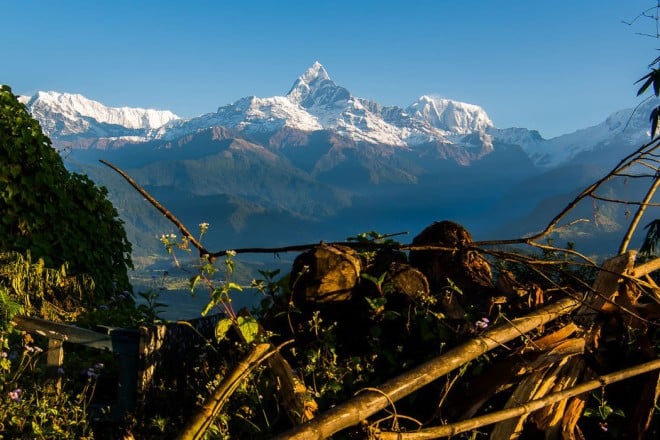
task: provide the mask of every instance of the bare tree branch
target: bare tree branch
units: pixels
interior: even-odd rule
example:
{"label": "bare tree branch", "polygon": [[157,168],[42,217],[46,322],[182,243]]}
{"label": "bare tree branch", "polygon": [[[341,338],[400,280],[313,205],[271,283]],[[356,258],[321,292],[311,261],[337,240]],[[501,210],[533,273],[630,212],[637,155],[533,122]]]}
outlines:
{"label": "bare tree branch", "polygon": [[178,228],[181,233],[197,248],[201,255],[209,255],[209,252],[204,247],[187,229],[184,224],[145,190],[139,185],[127,174],[125,172],[109,162],[101,159],[100,162],[109,167],[119,174],[150,203]]}
{"label": "bare tree branch", "polygon": [[644,199],[640,205],[622,241],[621,245],[619,249],[619,254],[623,254],[625,252],[634,232],[635,232],[639,222],[645,211],[647,206],[650,206],[649,202],[654,195],[657,189],[660,184],[660,178],[656,178],[651,186],[648,191]]}

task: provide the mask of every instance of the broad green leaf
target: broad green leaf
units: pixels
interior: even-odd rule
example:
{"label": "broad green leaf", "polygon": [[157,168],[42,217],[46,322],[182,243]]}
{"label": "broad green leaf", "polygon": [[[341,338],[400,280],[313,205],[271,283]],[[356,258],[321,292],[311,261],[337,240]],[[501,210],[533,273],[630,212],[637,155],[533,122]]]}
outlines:
{"label": "broad green leaf", "polygon": [[221,320],[216,324],[215,331],[216,340],[219,342],[225,339],[227,333],[232,326],[232,321],[229,317]]}
{"label": "broad green leaf", "polygon": [[255,318],[251,317],[246,318],[242,316],[238,318],[238,326],[244,338],[247,343],[251,343],[256,340],[256,339],[259,334],[259,325]]}
{"label": "broad green leaf", "polygon": [[646,80],[643,84],[639,89],[637,94],[638,96],[642,94],[646,91],[653,81],[653,77],[652,76],[653,72],[651,72],[639,79],[635,84],[636,84],[644,80]]}

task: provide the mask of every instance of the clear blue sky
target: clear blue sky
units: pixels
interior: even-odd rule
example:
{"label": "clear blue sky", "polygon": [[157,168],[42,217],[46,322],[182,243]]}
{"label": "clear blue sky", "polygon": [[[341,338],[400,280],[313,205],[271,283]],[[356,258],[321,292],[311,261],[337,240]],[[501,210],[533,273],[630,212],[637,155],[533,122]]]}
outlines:
{"label": "clear blue sky", "polygon": [[168,109],[184,117],[203,114],[250,94],[263,97],[286,94],[295,79],[318,59],[336,82],[356,95],[388,105],[406,106],[425,93],[482,105],[498,127],[520,126],[537,129],[547,138],[600,122],[611,112],[636,105],[634,81],[646,73],[647,65],[656,55],[660,40],[635,34],[639,32],[656,33],[655,22],[646,18],[630,26],[621,23],[656,5],[652,0],[568,0],[538,1],[524,0],[344,1],[253,0],[183,1],[93,1],[3,0],[0,5],[0,83],[9,84],[16,94],[32,94],[40,89],[79,93],[110,106],[129,106]]}

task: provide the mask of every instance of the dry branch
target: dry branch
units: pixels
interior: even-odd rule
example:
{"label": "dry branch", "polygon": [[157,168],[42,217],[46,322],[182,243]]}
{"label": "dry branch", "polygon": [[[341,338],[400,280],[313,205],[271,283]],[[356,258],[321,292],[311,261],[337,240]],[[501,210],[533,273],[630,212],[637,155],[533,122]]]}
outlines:
{"label": "dry branch", "polygon": [[311,421],[304,424],[276,437],[276,439],[295,439],[308,440],[328,438],[333,434],[358,423],[390,405],[390,401],[397,401],[481,355],[545,324],[576,309],[581,304],[572,298],[565,298],[525,316],[497,326],[485,332],[481,335],[385,383],[379,388],[380,392],[369,391],[361,394],[327,411]]}
{"label": "dry branch", "polygon": [[100,160],[100,162],[109,167],[119,174],[150,203],[164,215],[169,220],[174,223],[183,235],[197,248],[201,255],[207,254],[208,256],[209,253],[202,245],[187,229],[184,224],[162,205],[158,201],[139,185],[127,174],[116,166],[104,160]]}
{"label": "dry branch", "polygon": [[468,420],[437,427],[424,429],[414,432],[379,432],[374,435],[379,440],[412,440],[433,439],[455,435],[512,418],[522,416],[552,404],[619,381],[660,369],[660,358],[652,361],[602,376],[597,379],[585,382],[578,386],[548,395],[543,398],[531,401],[521,405]]}
{"label": "dry branch", "polygon": [[649,189],[644,199],[641,203],[623,239],[618,253],[622,254],[625,252],[634,232],[636,229],[646,209],[660,184],[660,178],[656,177],[653,183]]}

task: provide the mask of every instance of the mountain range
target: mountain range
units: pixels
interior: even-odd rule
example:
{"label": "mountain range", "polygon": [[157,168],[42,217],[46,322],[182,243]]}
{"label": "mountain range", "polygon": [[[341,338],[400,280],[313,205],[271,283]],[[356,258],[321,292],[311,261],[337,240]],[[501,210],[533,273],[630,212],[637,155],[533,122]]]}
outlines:
{"label": "mountain range", "polygon": [[[336,84],[318,61],[301,75],[285,95],[265,98],[249,96],[200,116],[185,120],[168,111],[132,108],[110,108],[79,95],[47,91],[20,97],[62,155],[69,169],[83,172],[108,189],[125,222],[138,262],[146,264],[160,251],[156,237],[174,228],[112,171],[97,162],[101,158],[117,164],[188,225],[210,222],[210,248],[269,246],[324,240],[343,240],[347,236],[375,229],[383,233],[409,230],[413,235],[435,220],[450,219],[464,223],[478,239],[518,237],[541,228],[580,190],[608,171],[621,158],[649,139],[648,115],[658,102],[646,102],[637,109],[616,111],[601,124],[547,140],[534,130],[523,128],[496,128],[481,106],[425,95],[406,107],[387,106],[351,95],[349,90]],[[625,227],[628,214],[618,207],[602,211],[598,222],[591,206],[575,213],[592,219],[589,226],[563,238],[579,242],[594,252],[604,251],[607,233],[614,237]],[[614,193],[643,191],[635,182],[611,189]]]}

